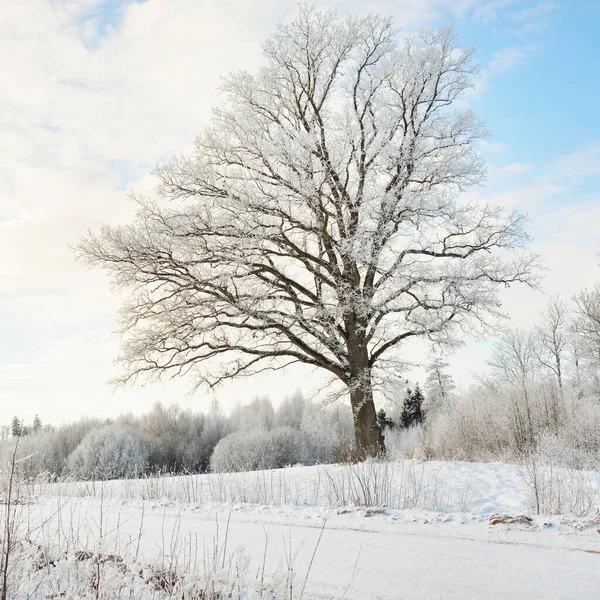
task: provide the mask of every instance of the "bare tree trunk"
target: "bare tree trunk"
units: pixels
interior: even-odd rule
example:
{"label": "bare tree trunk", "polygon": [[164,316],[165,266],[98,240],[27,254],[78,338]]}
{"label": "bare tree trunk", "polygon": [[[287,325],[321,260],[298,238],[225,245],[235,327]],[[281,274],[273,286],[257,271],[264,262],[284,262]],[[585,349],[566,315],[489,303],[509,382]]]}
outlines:
{"label": "bare tree trunk", "polygon": [[373,457],[382,455],[385,451],[384,438],[382,430],[377,423],[376,413],[371,390],[357,389],[351,391],[350,397],[354,418],[354,425],[357,453],[358,460],[364,460],[368,457]]}
{"label": "bare tree trunk", "polygon": [[528,447],[532,447],[535,439],[533,421],[532,416],[532,412],[527,388],[527,384],[523,381],[523,397],[525,406],[527,422],[527,443]]}
{"label": "bare tree trunk", "polygon": [[371,374],[366,339],[358,333],[351,336],[348,346],[351,376],[350,399],[353,413],[357,455],[357,460],[364,460],[368,457],[381,456],[385,451],[384,438],[382,430],[378,422],[373,398]]}

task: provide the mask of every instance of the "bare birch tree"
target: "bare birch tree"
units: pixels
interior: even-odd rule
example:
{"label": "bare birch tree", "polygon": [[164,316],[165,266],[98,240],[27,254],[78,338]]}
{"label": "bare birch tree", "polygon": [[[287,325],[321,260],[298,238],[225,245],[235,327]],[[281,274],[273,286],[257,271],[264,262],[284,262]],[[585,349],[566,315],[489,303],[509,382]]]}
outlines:
{"label": "bare birch tree", "polygon": [[577,356],[578,375],[581,376],[582,365],[580,364],[582,357],[584,361],[583,370],[585,372],[585,379],[591,382],[595,394],[600,396],[600,283],[589,289],[585,289],[573,297],[576,306],[574,331],[577,338],[579,352]]}
{"label": "bare birch tree", "polygon": [[492,369],[494,375],[493,379],[502,387],[508,388],[508,392],[513,402],[513,410],[511,416],[514,423],[514,430],[517,447],[522,450],[533,446],[535,432],[533,412],[532,393],[536,374],[540,367],[536,352],[536,338],[532,331],[517,329],[506,329],[492,348],[492,352],[488,364]]}
{"label": "bare birch tree", "polygon": [[538,342],[536,346],[538,359],[542,365],[553,373],[556,377],[561,394],[563,387],[565,357],[569,343],[570,323],[569,306],[556,295],[549,298],[542,316],[542,323],[536,327],[536,331]]}
{"label": "bare birch tree", "polygon": [[459,102],[476,72],[471,50],[459,47],[451,28],[424,32],[399,44],[391,20],[374,15],[344,18],[302,4],[294,23],[283,25],[264,43],[265,66],[255,75],[244,72],[229,75],[224,84],[225,102],[215,110],[211,125],[197,137],[193,156],[174,159],[159,171],[158,200],[138,199],[139,211],[132,225],[101,230],[82,239],[78,251],[90,264],[105,267],[132,296],[123,310],[123,382],[140,375],[194,372],[197,382],[212,386],[231,378],[300,363],[327,371],[347,388],[354,417],[358,456],[379,454],[383,445],[373,400],[373,388],[387,376],[398,375],[399,349],[404,341],[421,336],[446,338],[475,319],[481,321],[498,309],[497,287],[532,280],[536,259],[513,251],[527,242],[523,217],[497,207],[457,201],[457,193],[483,181],[485,170],[473,143],[487,134],[481,122]]}

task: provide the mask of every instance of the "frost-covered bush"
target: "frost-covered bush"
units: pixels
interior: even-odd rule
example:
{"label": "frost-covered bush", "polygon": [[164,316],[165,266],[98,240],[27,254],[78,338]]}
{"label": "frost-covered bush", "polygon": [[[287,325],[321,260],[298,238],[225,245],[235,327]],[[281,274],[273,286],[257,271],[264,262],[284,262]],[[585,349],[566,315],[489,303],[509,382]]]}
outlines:
{"label": "frost-covered bush", "polygon": [[346,462],[351,459],[355,449],[353,423],[351,410],[347,407],[334,406],[326,409],[314,404],[304,411],[301,428],[307,438],[313,463],[326,464],[337,462]]}
{"label": "frost-covered bush", "polygon": [[149,452],[149,468],[153,471],[166,471],[170,473],[185,472],[199,472],[207,470],[212,452],[217,442],[223,434],[224,425],[221,418],[217,415],[205,415],[182,409],[176,405],[165,407],[157,402],[150,412],[142,416],[139,428],[142,439]]}
{"label": "frost-covered bush", "polygon": [[571,391],[561,392],[551,385],[542,382],[528,390],[528,411],[523,410],[523,394],[511,387],[491,391],[483,387],[472,389],[468,394],[457,397],[415,431],[401,432],[385,432],[388,455],[394,458],[414,458],[448,460],[517,462],[534,451],[549,456],[567,466],[575,468],[596,468],[600,463],[600,405],[594,397],[574,397]]}
{"label": "frost-covered bush", "polygon": [[255,431],[237,431],[228,435],[219,441],[214,450],[211,460],[211,468],[212,472],[235,471],[242,471],[274,468],[275,464],[273,459],[274,453],[271,437],[268,430],[259,430]]}
{"label": "frost-covered bush", "polygon": [[311,464],[310,451],[306,437],[300,430],[289,427],[278,427],[269,432],[272,441],[275,464],[276,467],[283,467],[298,464]]}
{"label": "frost-covered bush", "polygon": [[54,479],[64,474],[67,466],[68,458],[90,431],[105,426],[105,422],[95,419],[84,418],[79,421],[62,425],[56,428],[47,425],[29,434],[3,440],[0,446],[0,450],[12,453],[18,441],[17,455],[19,462],[21,475],[27,480],[32,480],[37,478]]}
{"label": "frost-covered bush", "polygon": [[120,425],[110,425],[101,429],[90,432],[70,456],[68,462],[70,471],[78,476],[86,478],[112,478],[125,477],[141,472],[146,466],[148,454],[140,442],[127,427]]}
{"label": "frost-covered bush", "polygon": [[254,431],[237,431],[220,440],[213,453],[211,460],[211,468],[213,472],[234,471],[245,471],[277,468],[304,462],[309,462],[309,450],[306,438],[300,431],[287,427],[281,427],[271,430],[261,429]]}
{"label": "frost-covered bush", "polygon": [[424,425],[420,424],[406,428],[396,428],[386,431],[385,436],[386,451],[387,459],[391,461],[399,461],[403,459],[416,459],[425,460],[429,459],[431,454],[429,430]]}
{"label": "frost-covered bush", "polygon": [[535,450],[522,457],[519,462],[519,473],[524,482],[529,493],[529,507],[538,514],[572,514],[578,516],[585,516],[592,513],[598,514],[600,510],[600,480],[596,472],[582,470],[590,458],[585,452],[574,448],[571,442],[562,435],[547,433],[542,435]]}

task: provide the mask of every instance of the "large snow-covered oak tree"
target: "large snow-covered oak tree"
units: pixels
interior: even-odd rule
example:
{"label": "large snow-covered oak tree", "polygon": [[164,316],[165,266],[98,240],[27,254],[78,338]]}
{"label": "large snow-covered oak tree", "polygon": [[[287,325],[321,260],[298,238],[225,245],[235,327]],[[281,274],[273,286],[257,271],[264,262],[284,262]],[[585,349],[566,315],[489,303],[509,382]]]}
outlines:
{"label": "large snow-covered oak tree", "polygon": [[158,200],[136,198],[140,208],[132,225],[101,230],[82,239],[78,251],[90,264],[104,267],[132,294],[123,311],[125,381],[143,374],[155,376],[193,371],[197,382],[214,386],[223,380],[298,363],[324,369],[346,386],[354,416],[357,451],[361,459],[384,449],[373,400],[373,387],[399,371],[399,348],[407,339],[424,336],[445,338],[474,319],[481,320],[498,308],[497,287],[519,281],[531,282],[536,259],[513,251],[527,242],[522,216],[491,206],[457,201],[457,193],[483,180],[484,168],[473,143],[486,134],[481,122],[459,102],[476,72],[471,50],[459,47],[451,28],[424,32],[399,44],[391,20],[374,15],[344,18],[302,4],[294,22],[280,26],[264,45],[265,66],[255,75],[244,72],[229,75],[223,87],[227,99],[214,112],[212,124],[197,137],[193,156],[175,158],[159,170]]}

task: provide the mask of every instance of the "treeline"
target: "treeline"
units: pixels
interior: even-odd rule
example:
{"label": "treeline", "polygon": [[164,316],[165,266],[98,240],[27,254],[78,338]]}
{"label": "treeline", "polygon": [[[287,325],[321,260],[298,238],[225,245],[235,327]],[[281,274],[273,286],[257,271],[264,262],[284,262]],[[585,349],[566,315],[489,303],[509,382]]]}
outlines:
{"label": "treeline", "polygon": [[[570,304],[556,297],[550,299],[543,314],[531,329],[507,329],[493,347],[488,369],[468,392],[458,394],[443,358],[437,358],[428,365],[423,389],[406,381],[396,393],[390,395],[379,411],[377,425],[385,430],[388,453],[392,459],[411,457],[425,459],[513,461],[536,454],[577,467],[600,465],[600,285],[581,293]],[[157,404],[143,416],[124,415],[114,420],[85,419],[57,427],[42,424],[38,417],[30,427],[16,419],[2,428],[4,446],[19,445],[19,455],[26,458],[22,465],[28,476],[98,478],[124,477],[150,473],[186,473],[264,469],[297,464],[331,463],[352,460],[355,454],[352,414],[345,402],[324,407],[307,400],[299,391],[275,407],[267,398],[259,398],[224,417],[215,404],[207,414]]]}
{"label": "treeline", "polygon": [[[5,447],[18,446],[19,456],[24,457],[23,468],[29,478],[45,476],[49,479],[71,476],[79,478],[114,478],[156,473],[194,473],[210,471],[240,471],[276,468],[297,464],[312,465],[353,460],[355,452],[353,424],[350,410],[343,402],[325,406],[313,403],[299,392],[283,400],[276,409],[268,398],[257,398],[247,405],[237,406],[229,416],[224,416],[215,404],[207,414],[182,409],[176,404],[166,407],[159,403],[143,416],[123,415],[114,420],[85,418],[62,426],[43,425],[37,415],[30,427],[15,417],[10,426],[3,427]],[[390,416],[383,408],[379,412],[377,425],[386,430],[419,425],[425,417],[424,397],[418,385],[413,389],[407,388],[401,402],[391,406]]]}
{"label": "treeline", "polygon": [[152,473],[194,473],[209,471],[211,466],[217,470],[242,470],[276,467],[297,464],[329,463],[348,459],[353,451],[353,426],[350,412],[345,405],[317,406],[298,393],[282,401],[276,410],[268,398],[258,398],[249,404],[238,407],[227,417],[215,405],[207,414],[183,409],[176,405],[166,407],[158,402],[143,416],[123,415],[114,420],[85,418],[75,422],[55,427],[35,422],[37,427],[26,427],[17,420],[4,428],[5,433],[13,432],[1,442],[6,447],[18,446],[19,456],[24,457],[23,468],[27,477],[46,476],[49,480],[67,476],[82,478],[116,478]]}
{"label": "treeline", "polygon": [[550,298],[538,321],[528,329],[506,329],[493,347],[487,370],[467,394],[457,395],[448,386],[448,380],[440,369],[439,390],[436,407],[424,424],[403,437],[395,449],[399,455],[440,459],[517,461],[535,454],[548,461],[567,463],[571,466],[597,468],[600,463],[600,285],[583,291],[568,302],[557,297]]}

